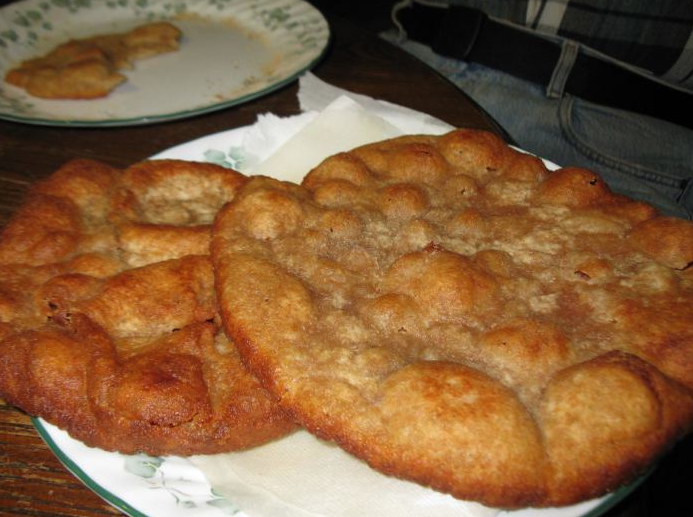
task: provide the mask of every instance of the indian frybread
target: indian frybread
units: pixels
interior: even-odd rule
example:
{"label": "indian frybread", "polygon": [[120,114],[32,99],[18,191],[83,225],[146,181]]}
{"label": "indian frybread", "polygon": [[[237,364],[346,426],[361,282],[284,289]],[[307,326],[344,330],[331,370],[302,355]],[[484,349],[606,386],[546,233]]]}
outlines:
{"label": "indian frybread", "polygon": [[6,73],[5,80],[9,83],[24,89],[28,93],[36,97],[51,99],[91,99],[105,97],[117,86],[128,79],[120,71],[126,69],[132,69],[134,61],[177,50],[182,32],[169,22],[157,22],[139,26],[127,32],[112,34],[104,34],[77,40],[71,40],[58,46],[43,56],[24,61]]}
{"label": "indian frybread", "polygon": [[459,129],[443,136],[408,136],[370,145],[330,157],[308,174],[301,186],[261,177],[250,179],[215,219],[212,242],[212,258],[224,327],[249,368],[287,411],[317,436],[331,439],[378,470],[495,507],[567,505],[608,492],[632,480],[692,427],[693,414],[693,223],[658,215],[651,206],[614,194],[594,171],[568,167],[550,173],[539,159],[514,150],[489,133]]}
{"label": "indian frybread", "polygon": [[208,251],[211,221],[221,205],[231,199],[246,179],[239,173],[214,165],[171,160],[145,161],[121,171],[91,160],[73,160],[31,190],[24,203],[0,235],[0,394],[6,401],[55,424],[86,444],[125,453],[178,454],[214,453],[253,446],[289,432],[295,427],[257,382],[242,366],[237,351],[221,330]]}

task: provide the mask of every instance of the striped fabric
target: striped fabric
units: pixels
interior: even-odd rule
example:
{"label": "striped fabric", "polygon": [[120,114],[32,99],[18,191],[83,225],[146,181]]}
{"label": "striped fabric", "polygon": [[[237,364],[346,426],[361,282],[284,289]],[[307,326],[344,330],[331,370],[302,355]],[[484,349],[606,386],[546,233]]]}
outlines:
{"label": "striped fabric", "polygon": [[693,91],[693,0],[454,0],[447,1],[480,9],[492,17],[535,30],[539,33],[571,39],[609,57],[648,72],[671,84]]}

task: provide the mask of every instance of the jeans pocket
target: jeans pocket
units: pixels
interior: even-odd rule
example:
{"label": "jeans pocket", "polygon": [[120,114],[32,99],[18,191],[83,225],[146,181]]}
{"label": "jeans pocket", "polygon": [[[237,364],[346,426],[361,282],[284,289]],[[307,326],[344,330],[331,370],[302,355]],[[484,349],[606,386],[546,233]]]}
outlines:
{"label": "jeans pocket", "polygon": [[616,191],[649,202],[669,214],[689,218],[693,209],[691,196],[682,196],[693,176],[693,131],[656,119],[591,103],[575,97],[567,96],[561,100],[559,108],[559,119],[564,138],[593,164],[593,168],[601,173],[609,185]]}

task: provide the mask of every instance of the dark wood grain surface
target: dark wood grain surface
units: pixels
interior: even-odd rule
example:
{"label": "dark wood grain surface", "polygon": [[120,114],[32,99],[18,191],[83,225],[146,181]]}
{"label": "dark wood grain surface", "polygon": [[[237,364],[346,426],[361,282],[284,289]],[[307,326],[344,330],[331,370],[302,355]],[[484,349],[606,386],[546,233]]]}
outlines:
{"label": "dark wood grain surface", "polygon": [[[183,120],[145,126],[100,129],[38,126],[0,121],[0,226],[5,223],[19,204],[31,184],[48,175],[64,162],[75,157],[94,158],[115,166],[126,166],[172,146],[209,134],[253,123],[258,114],[269,112],[284,116],[298,113],[297,84],[293,83],[280,90],[243,105]],[[352,91],[369,95],[426,112],[456,126],[487,129],[503,135],[502,129],[459,90],[418,61],[377,38],[368,23],[368,2],[362,1],[353,3],[353,9],[331,7],[330,2],[318,2],[329,20],[334,35],[329,50],[314,71],[321,79]],[[0,516],[68,517],[121,515],[84,486],[65,469],[37,435],[28,416],[0,401]],[[662,461],[661,465],[641,487],[605,515],[609,517],[693,517],[693,498],[690,493],[693,483],[693,440],[689,439],[678,446]],[[0,0],[0,6],[9,2]]]}

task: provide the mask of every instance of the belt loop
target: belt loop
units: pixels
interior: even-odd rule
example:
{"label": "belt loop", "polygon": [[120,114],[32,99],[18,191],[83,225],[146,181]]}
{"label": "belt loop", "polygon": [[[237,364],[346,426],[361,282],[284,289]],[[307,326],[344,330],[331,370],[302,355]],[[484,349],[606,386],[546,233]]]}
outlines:
{"label": "belt loop", "polygon": [[398,31],[397,40],[400,45],[408,36],[407,32],[400,21],[398,17],[399,11],[404,9],[409,8],[413,5],[413,0],[401,0],[394,5],[391,10],[391,19]]}
{"label": "belt loop", "polygon": [[579,50],[579,46],[576,42],[569,40],[563,40],[561,47],[561,53],[555,66],[551,77],[546,89],[546,93],[547,97],[557,99],[563,96],[565,86],[570,73],[577,57]]}
{"label": "belt loop", "polygon": [[693,178],[688,178],[684,183],[682,192],[678,200],[678,203],[683,206],[687,213],[689,218],[693,218]]}

